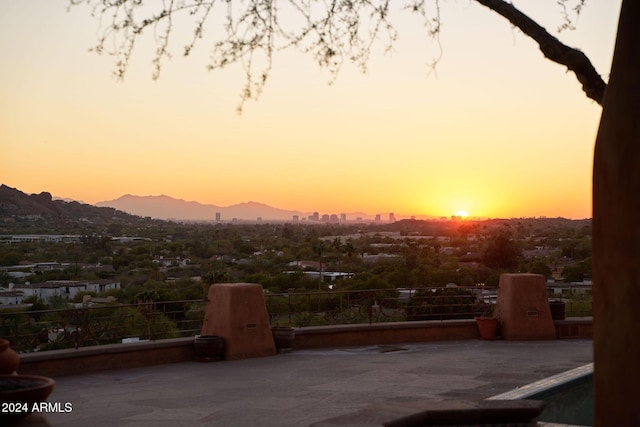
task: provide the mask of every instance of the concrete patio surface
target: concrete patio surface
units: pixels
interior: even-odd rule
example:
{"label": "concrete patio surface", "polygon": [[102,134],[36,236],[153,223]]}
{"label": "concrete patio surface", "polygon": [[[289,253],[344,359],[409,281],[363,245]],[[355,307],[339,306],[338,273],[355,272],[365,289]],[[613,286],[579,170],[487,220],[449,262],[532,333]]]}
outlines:
{"label": "concrete patio surface", "polygon": [[305,426],[321,420],[353,412],[369,405],[430,399],[480,400],[573,368],[592,362],[592,340],[514,341],[493,341],[467,340],[319,350],[300,350],[268,357],[206,363],[190,362],[123,370],[115,370],[59,378],[49,401],[72,404],[72,412],[47,414],[46,418],[51,426],[125,426],[129,427],[196,426]]}

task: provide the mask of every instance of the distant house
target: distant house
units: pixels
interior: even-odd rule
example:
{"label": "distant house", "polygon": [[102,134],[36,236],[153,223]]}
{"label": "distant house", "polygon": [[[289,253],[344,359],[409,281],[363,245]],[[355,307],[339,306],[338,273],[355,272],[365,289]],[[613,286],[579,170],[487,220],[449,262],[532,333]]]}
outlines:
{"label": "distant house", "polygon": [[24,295],[21,291],[11,290],[9,291],[0,291],[0,305],[17,305],[22,304]]}
{"label": "distant house", "polygon": [[568,283],[557,281],[548,281],[546,285],[548,292],[556,296],[568,295],[583,294],[587,294],[591,293],[592,289],[592,283],[590,280],[586,280],[582,282],[574,282]]}
{"label": "distant house", "polygon": [[477,266],[482,260],[482,254],[478,252],[467,252],[467,253],[461,256],[460,255],[459,261],[460,265],[467,266]]}
{"label": "distant house", "polygon": [[378,254],[363,254],[361,259],[365,262],[369,263],[373,263],[390,260],[395,259],[400,259],[402,255],[393,254],[382,253]]}
{"label": "distant house", "polygon": [[27,283],[23,285],[16,285],[13,289],[23,292],[25,298],[33,296],[46,302],[55,297],[62,296],[63,292],[62,284],[58,282],[66,282],[64,281],[57,281],[55,282],[47,282],[35,284],[31,284]]}
{"label": "distant house", "polygon": [[289,266],[294,266],[298,267],[303,270],[311,269],[314,270],[319,270],[320,268],[320,262],[309,260],[304,260],[302,261],[294,261],[289,263]]}
{"label": "distant house", "polygon": [[26,275],[30,275],[31,273],[38,272],[56,270],[60,270],[65,268],[69,266],[69,263],[47,262],[38,262],[40,263],[22,264],[7,266],[0,267],[0,270],[7,271],[11,276],[13,273],[13,277],[20,277],[20,275],[14,273],[25,273],[30,272]]}
{"label": "distant house", "polygon": [[113,297],[114,296],[109,296],[105,298],[97,297],[93,297],[90,295],[84,295],[81,303],[76,303],[75,306],[76,308],[80,308],[102,304],[111,304],[117,302],[117,298]]}
{"label": "distant house", "polygon": [[112,242],[124,243],[128,243],[142,241],[151,241],[151,239],[147,238],[138,237],[124,236],[114,236],[111,238]]}
{"label": "distant house", "polygon": [[120,289],[120,282],[108,279],[103,279],[99,280],[84,282],[87,291],[92,292],[100,293],[115,289]]}
{"label": "distant house", "polygon": [[120,289],[120,282],[105,279],[100,280],[84,281],[62,280],[48,281],[43,283],[33,284],[15,285],[14,290],[22,292],[25,298],[30,296],[34,296],[46,302],[55,297],[61,297],[68,300],[72,299],[81,292],[92,292],[99,293],[114,289]]}
{"label": "distant house", "polygon": [[166,257],[160,256],[153,260],[154,263],[158,264],[162,267],[166,268],[175,267],[184,267],[191,263],[191,259],[187,258],[173,257]]}
{"label": "distant house", "polygon": [[323,281],[328,281],[332,282],[337,279],[350,279],[354,277],[354,273],[342,272],[330,272],[304,271],[303,273],[308,277],[315,278],[319,278],[321,277]]}
{"label": "distant house", "polygon": [[61,243],[76,243],[80,242],[82,236],[78,235],[12,235],[10,236],[5,236],[3,240],[11,244],[18,243],[48,242]]}

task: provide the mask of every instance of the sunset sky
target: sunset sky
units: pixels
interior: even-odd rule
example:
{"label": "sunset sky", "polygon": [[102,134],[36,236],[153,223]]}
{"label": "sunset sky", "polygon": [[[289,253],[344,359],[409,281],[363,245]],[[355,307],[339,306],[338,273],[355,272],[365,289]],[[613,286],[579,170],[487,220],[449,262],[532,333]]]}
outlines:
{"label": "sunset sky", "polygon": [[[361,211],[369,214],[395,212],[398,217],[410,215],[450,216],[463,209],[473,217],[525,217],[538,216],[591,217],[591,174],[593,149],[601,108],[585,96],[574,75],[543,58],[536,45],[496,14],[470,0],[442,0],[442,57],[434,74],[427,66],[439,53],[439,45],[425,36],[418,21],[407,14],[399,15],[399,39],[390,55],[376,48],[366,75],[347,63],[331,86],[328,71],[319,69],[311,56],[295,51],[277,53],[269,81],[260,100],[246,104],[242,116],[235,113],[244,77],[239,67],[210,72],[205,69],[209,55],[206,36],[190,58],[181,57],[179,45],[157,81],[151,80],[151,44],[137,51],[124,82],[115,81],[113,58],[87,52],[95,43],[97,24],[84,5],[67,12],[65,0],[2,0],[0,6],[0,182],[28,193],[45,192],[90,203],[114,199],[124,194],[161,195],[223,206],[254,200],[279,208],[334,213]],[[573,31],[556,33],[562,19],[556,0],[512,0],[566,44],[583,50],[607,81],[614,45],[620,0],[589,0]]]}

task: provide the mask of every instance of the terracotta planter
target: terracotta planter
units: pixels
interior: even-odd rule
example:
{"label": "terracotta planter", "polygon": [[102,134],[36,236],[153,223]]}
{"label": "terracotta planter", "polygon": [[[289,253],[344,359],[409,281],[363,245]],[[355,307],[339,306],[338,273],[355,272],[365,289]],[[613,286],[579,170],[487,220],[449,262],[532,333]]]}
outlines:
{"label": "terracotta planter", "polygon": [[566,302],[559,300],[550,300],[549,303],[551,314],[553,320],[565,320],[566,316]]}
{"label": "terracotta planter", "polygon": [[272,333],[275,345],[278,351],[284,351],[291,350],[293,347],[295,336],[295,332],[294,328],[290,327],[272,327]]}
{"label": "terracotta planter", "polygon": [[197,336],[194,341],[194,348],[196,360],[202,362],[209,362],[222,360],[224,356],[224,341],[221,336],[211,335],[205,335],[201,336]]}
{"label": "terracotta planter", "polygon": [[0,413],[0,425],[10,425],[16,420],[29,414],[33,408],[33,404],[46,401],[53,390],[56,382],[51,378],[42,376],[30,375],[0,375],[0,404],[3,404],[3,409],[5,412]]}
{"label": "terracotta planter", "polygon": [[11,374],[16,371],[19,365],[20,359],[19,355],[14,350],[10,348],[10,342],[5,339],[0,339],[0,375],[6,375]]}
{"label": "terracotta planter", "polygon": [[478,327],[481,338],[487,340],[493,340],[497,338],[498,319],[494,317],[476,317],[475,319]]}

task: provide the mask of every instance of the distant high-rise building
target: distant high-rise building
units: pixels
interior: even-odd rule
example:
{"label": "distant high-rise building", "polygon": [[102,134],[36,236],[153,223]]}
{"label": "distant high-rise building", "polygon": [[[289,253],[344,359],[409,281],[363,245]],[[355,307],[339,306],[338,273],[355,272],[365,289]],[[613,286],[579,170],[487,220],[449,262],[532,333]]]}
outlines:
{"label": "distant high-rise building", "polygon": [[338,215],[334,214],[333,213],[330,217],[330,222],[339,222],[339,218]]}
{"label": "distant high-rise building", "polygon": [[389,222],[395,222],[396,220],[395,216],[393,212],[392,212],[390,213],[389,214]]}
{"label": "distant high-rise building", "polygon": [[216,212],[215,216],[215,220],[219,222],[220,220],[221,222],[221,214],[220,212]]}
{"label": "distant high-rise building", "polygon": [[299,216],[297,215],[293,215],[293,219],[292,217],[293,222],[299,222]]}
{"label": "distant high-rise building", "polygon": [[330,220],[330,216],[327,214],[323,214],[321,219],[323,223],[324,222],[329,222]]}
{"label": "distant high-rise building", "polygon": [[347,221],[347,217],[345,213],[342,213],[340,216],[340,222],[345,222]]}
{"label": "distant high-rise building", "polygon": [[381,220],[381,216],[380,214],[376,214],[375,217],[375,222],[380,222]]}
{"label": "distant high-rise building", "polygon": [[313,221],[319,221],[320,219],[319,213],[318,212],[314,212],[309,219]]}

